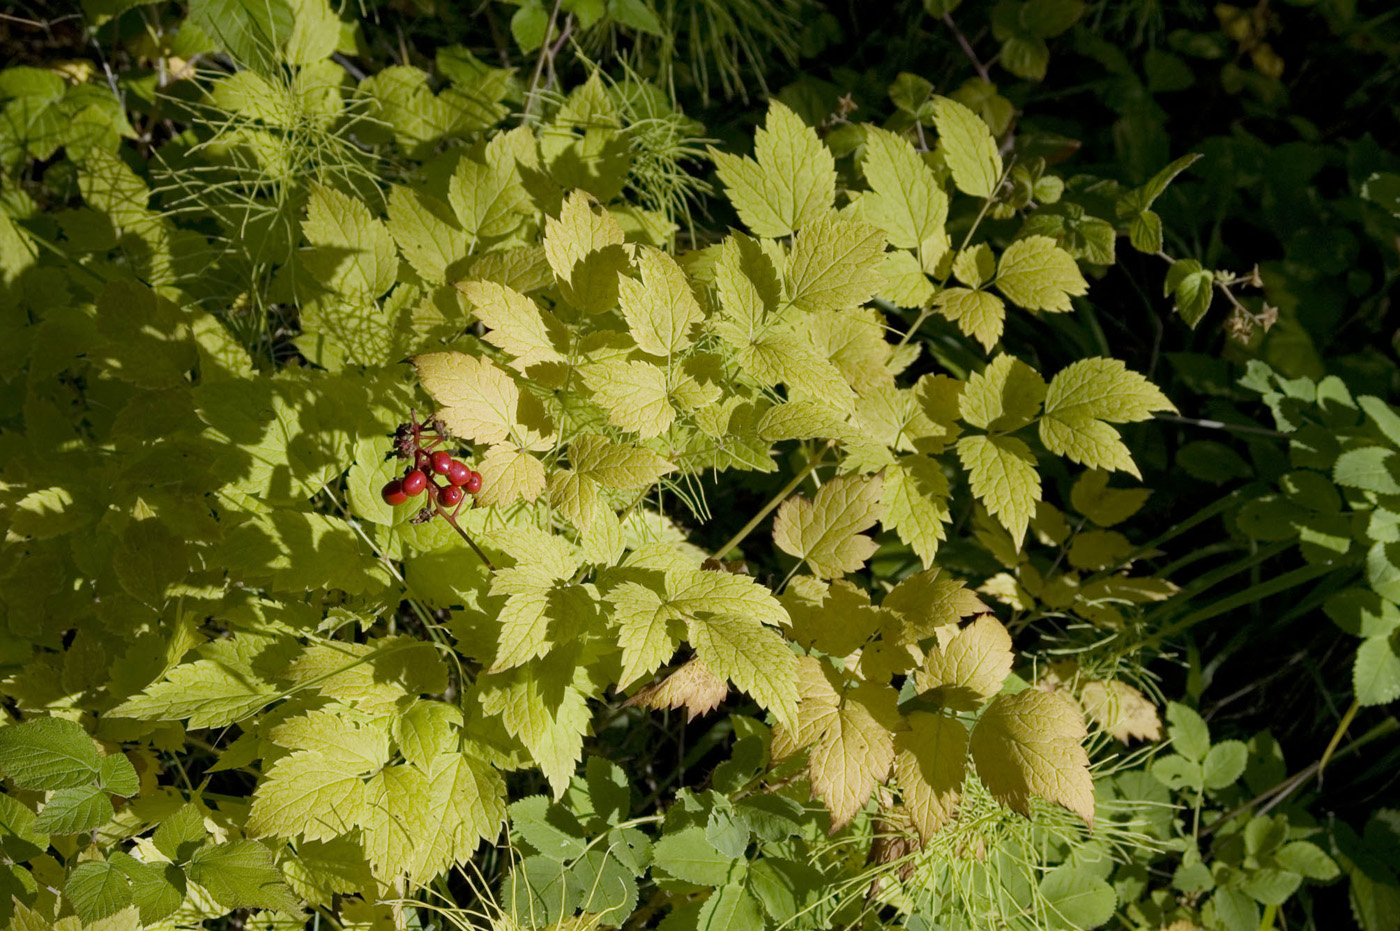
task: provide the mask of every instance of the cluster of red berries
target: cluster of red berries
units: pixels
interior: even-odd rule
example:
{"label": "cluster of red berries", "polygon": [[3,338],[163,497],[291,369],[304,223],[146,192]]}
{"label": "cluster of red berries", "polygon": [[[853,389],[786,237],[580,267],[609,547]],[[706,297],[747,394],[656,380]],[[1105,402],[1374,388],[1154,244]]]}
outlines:
{"label": "cluster of red berries", "polygon": [[435,448],[447,442],[446,430],[438,419],[422,424],[415,419],[399,426],[395,434],[395,451],[391,455],[411,463],[402,478],[395,478],[383,486],[381,493],[384,501],[391,506],[401,505],[413,498],[426,493],[428,503],[414,520],[423,521],[431,519],[439,508],[457,509],[468,495],[475,495],[482,486],[482,476],[447,451]]}

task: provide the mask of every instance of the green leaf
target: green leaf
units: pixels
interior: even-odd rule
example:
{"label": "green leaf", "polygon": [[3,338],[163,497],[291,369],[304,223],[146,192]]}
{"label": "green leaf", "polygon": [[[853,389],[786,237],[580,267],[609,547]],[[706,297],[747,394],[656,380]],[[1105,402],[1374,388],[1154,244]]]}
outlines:
{"label": "green leaf", "polygon": [[35,824],[36,829],[51,834],[75,834],[91,830],[105,824],[115,814],[108,793],[93,786],[82,786],[55,790],[41,811]]}
{"label": "green leaf", "polygon": [[147,864],[123,853],[113,853],[112,860],[126,875],[130,883],[133,901],[139,910],[141,921],[147,924],[154,924],[168,917],[178,910],[184,900],[186,892],[186,880],[184,872],[175,865],[156,862]]}
{"label": "green leaf", "polygon": [[1039,892],[1044,898],[1051,917],[1052,927],[1070,929],[1091,929],[1106,923],[1113,915],[1117,902],[1117,897],[1112,886],[1087,870],[1068,866],[1060,866],[1046,874],[1039,883]]}
{"label": "green leaf", "polygon": [[[477,682],[484,687],[479,701],[486,713],[500,716],[507,731],[520,739],[551,785],[556,799],[562,797],[582,752],[583,736],[591,718],[584,695],[573,685],[559,683],[560,670],[553,663],[562,664],[568,660],[557,651],[543,660],[499,674],[484,676]],[[565,674],[565,683],[571,678],[571,672]]]}
{"label": "green leaf", "polygon": [[64,896],[72,906],[75,913],[85,922],[90,923],[114,914],[131,905],[133,901],[132,892],[126,876],[110,861],[91,860],[79,864],[72,872],[63,888]]}
{"label": "green leaf", "polygon": [[1386,704],[1400,698],[1400,653],[1397,649],[1394,635],[1367,637],[1358,648],[1353,669],[1353,684],[1357,700],[1363,706]]}
{"label": "green leaf", "polygon": [[387,228],[408,262],[425,282],[436,285],[446,282],[448,268],[468,255],[469,237],[447,205],[424,193],[394,184],[389,193]]}
{"label": "green leaf", "polygon": [[881,285],[880,269],[884,260],[885,238],[881,231],[870,225],[832,216],[821,216],[805,226],[798,234],[787,264],[786,278],[793,306],[806,311],[847,311],[865,303]]}
{"label": "green leaf", "polygon": [[1173,296],[1176,311],[1193,330],[1209,309],[1214,289],[1213,274],[1194,259],[1184,259],[1173,262],[1164,280],[1164,296]]}
{"label": "green leaf", "polygon": [[102,759],[99,768],[99,783],[106,792],[127,798],[135,797],[139,790],[139,779],[134,767],[124,753],[115,753]]}
{"label": "green leaf", "polygon": [[153,838],[156,848],[174,863],[186,863],[202,845],[208,835],[204,825],[203,812],[198,804],[190,801],[164,820],[157,829]]}
{"label": "green leaf", "polygon": [[65,719],[48,717],[34,719],[22,724],[0,727],[0,770],[19,787],[37,790],[73,788],[91,782],[100,772],[101,760],[91,738],[79,724]]}
{"label": "green leaf", "polygon": [[1234,783],[1243,774],[1248,758],[1248,750],[1243,742],[1236,740],[1226,740],[1211,746],[1202,764],[1203,781],[1206,788],[1218,790],[1226,788]]}
{"label": "green leaf", "polygon": [[392,237],[382,222],[374,218],[364,204],[332,188],[315,185],[311,189],[306,218],[302,225],[304,235],[313,248],[301,254],[302,262],[319,284],[345,301],[362,305],[385,294],[396,281],[398,260]]}
{"label": "green leaf", "polygon": [[364,777],[370,770],[364,763],[346,756],[334,756],[312,751],[298,751],[280,759],[267,770],[253,793],[253,803],[248,818],[248,829],[251,834],[290,837],[300,836],[308,840],[326,840],[348,832],[367,816]]}
{"label": "green leaf", "polygon": [[411,870],[419,855],[417,848],[433,829],[439,814],[429,809],[430,795],[428,781],[423,772],[409,764],[388,765],[374,773],[365,785],[364,813],[360,820],[361,842],[375,876],[385,882],[392,882]]}
{"label": "green leaf", "polygon": [[1088,285],[1073,258],[1047,236],[1030,236],[1014,242],[1004,251],[998,263],[995,286],[1013,304],[1027,310],[1063,313],[1072,311],[1071,297],[1087,294]]}
{"label": "green leaf", "polygon": [[1316,881],[1327,882],[1336,878],[1340,872],[1336,862],[1321,849],[1308,841],[1295,841],[1285,845],[1274,853],[1273,860],[1286,869]]}
{"label": "green leaf", "polygon": [[193,0],[189,8],[189,18],[192,24],[214,39],[219,45],[239,62],[265,72],[272,68],[283,45],[292,34],[295,23],[293,6],[285,0]]}
{"label": "green leaf", "polygon": [[667,831],[655,844],[652,863],[678,879],[707,886],[719,886],[725,883],[735,866],[734,859],[720,852],[706,839],[706,828],[702,825],[691,825],[678,830]]}
{"label": "green leaf", "polygon": [[1337,484],[1383,495],[1400,495],[1400,452],[1376,445],[1347,450],[1338,456],[1333,469],[1333,479]]}
{"label": "green leaf", "polygon": [[688,638],[702,661],[714,676],[732,681],[734,685],[746,692],[780,721],[796,721],[797,679],[795,659],[785,638],[747,616],[731,616],[689,620]]}
{"label": "green leaf", "polygon": [[1168,702],[1166,716],[1169,723],[1168,733],[1173,749],[1187,759],[1199,762],[1204,760],[1210,748],[1210,740],[1209,731],[1203,719],[1193,709],[1176,702]]}
{"label": "green leaf", "polygon": [[954,183],[960,191],[980,198],[991,198],[999,185],[1003,170],[1003,163],[996,142],[984,121],[964,105],[950,98],[935,96],[933,100],[934,120],[939,136],[939,144],[953,176]]}
{"label": "green leaf", "polygon": [[1260,913],[1258,905],[1247,894],[1234,888],[1224,887],[1216,890],[1207,905],[1214,907],[1215,919],[1223,931],[1257,931],[1260,925]]}
{"label": "green leaf", "polygon": [[1400,447],[1400,413],[1393,407],[1381,399],[1371,395],[1363,395],[1357,399],[1357,403],[1379,429],[1395,446]]}
{"label": "green leaf", "polygon": [[859,570],[876,550],[875,542],[861,533],[875,524],[882,515],[881,499],[882,481],[852,476],[835,478],[823,485],[812,500],[800,497],[788,498],[779,509],[774,524],[773,539],[779,549],[806,562],[816,574],[831,579]]}
{"label": "green leaf", "polygon": [[738,157],[711,147],[707,150],[716,165],[718,174],[740,218],[755,235],[767,237],[787,236],[830,211],[835,195],[836,174],[833,156],[811,128],[796,114],[774,98],[771,102],[765,126],[755,133],[755,159]]}
{"label": "green leaf", "polygon": [[912,549],[926,567],[932,567],[940,542],[946,538],[945,525],[952,519],[948,503],[949,488],[941,464],[932,457],[911,455],[886,468],[881,495],[882,523],[886,528],[894,530],[901,540]]}
{"label": "green leaf", "polygon": [[562,863],[580,857],[588,848],[588,840],[584,829],[572,812],[560,805],[553,805],[546,796],[531,796],[512,803],[509,807],[511,829],[519,833],[523,839],[541,855]]}
{"label": "green leaf", "polygon": [[1157,411],[1176,411],[1175,406],[1143,376],[1129,370],[1117,359],[1092,358],[1078,361],[1061,370],[1052,381],[1046,396],[1040,431],[1041,440],[1050,451],[1093,468],[1125,471],[1141,477],[1129,451],[1110,424],[1148,420]]}
{"label": "green leaf", "polygon": [[971,374],[958,400],[960,416],[969,423],[989,431],[1009,433],[1031,423],[1039,412],[1047,390],[1044,381],[1034,369],[1012,356],[1001,355],[988,364],[982,372]]}
{"label": "green leaf", "polygon": [[608,424],[635,433],[642,439],[649,439],[665,432],[675,420],[676,412],[670,403],[665,372],[656,366],[642,361],[616,361],[590,365],[583,373],[585,383],[593,391],[594,399],[607,414]]}
{"label": "green leaf", "polygon": [[251,840],[239,840],[200,848],[192,857],[189,866],[189,878],[202,886],[222,905],[229,909],[246,908],[262,908],[290,912],[298,912],[301,906],[286,885],[270,850],[261,843]]}
{"label": "green leaf", "polygon": [[908,139],[873,125],[866,129],[866,146],[862,168],[872,191],[861,199],[861,209],[866,217],[884,232],[891,245],[905,249],[917,249],[927,240],[944,234],[948,210],[948,199],[931,169]]}
{"label": "green leaf", "polygon": [[498,838],[505,815],[505,784],[499,773],[486,762],[470,755],[454,751],[439,754],[425,770],[428,781],[427,797],[422,803],[432,815],[428,831],[414,839],[417,857],[412,869],[412,879],[424,883],[453,867],[466,864],[476,852],[482,840],[493,842]]}
{"label": "green leaf", "polygon": [[758,901],[748,892],[744,884],[730,883],[716,889],[702,906],[696,926],[697,931],[748,931],[764,926]]}

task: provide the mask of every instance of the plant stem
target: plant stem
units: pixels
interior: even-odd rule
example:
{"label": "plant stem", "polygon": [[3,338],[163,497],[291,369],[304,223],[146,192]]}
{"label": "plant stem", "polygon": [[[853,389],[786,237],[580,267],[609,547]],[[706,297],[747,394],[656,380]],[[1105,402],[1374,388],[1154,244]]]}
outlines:
{"label": "plant stem", "polygon": [[1338,745],[1353,721],[1360,708],[1359,699],[1354,699],[1340,721],[1318,763],[1317,774],[1320,784],[1323,772],[1332,758]]}
{"label": "plant stem", "polygon": [[460,526],[454,514],[444,509],[441,505],[435,501],[434,505],[439,515],[443,517],[450,526],[465,540],[491,573],[495,573],[495,567],[482,549],[478,546],[467,532]]}
{"label": "plant stem", "polygon": [[1162,413],[1156,413],[1154,419],[1192,426],[1240,433],[1261,435],[1277,438],[1287,436],[1280,431],[1247,425],[1231,424],[1215,420],[1194,418]]}
{"label": "plant stem", "polygon": [[975,53],[966,37],[956,25],[950,14],[946,13],[941,18],[952,32],[958,44],[970,61],[981,79],[985,82],[992,83],[987,69],[980,60]]}
{"label": "plant stem", "polygon": [[818,454],[813,457],[805,467],[801,470],[746,524],[727,541],[715,550],[711,557],[719,559],[736,547],[774,510],[818,467],[834,444],[834,440],[828,442]]}
{"label": "plant stem", "polygon": [[555,0],[551,10],[535,65],[526,94],[524,113],[526,117],[530,116],[538,99],[539,85],[547,57],[552,55],[550,39],[554,32],[555,27],[562,0]]}

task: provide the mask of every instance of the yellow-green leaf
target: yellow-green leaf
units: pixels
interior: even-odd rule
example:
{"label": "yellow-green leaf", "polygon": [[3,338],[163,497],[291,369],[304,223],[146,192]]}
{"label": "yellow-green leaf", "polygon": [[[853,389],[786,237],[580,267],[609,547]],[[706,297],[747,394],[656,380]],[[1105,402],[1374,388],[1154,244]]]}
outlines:
{"label": "yellow-green leaf", "polygon": [[607,414],[608,424],[637,434],[643,439],[658,436],[671,426],[676,413],[669,400],[665,371],[650,363],[638,361],[626,362],[616,361],[589,365],[583,372],[585,382],[593,393],[594,399]]}
{"label": "yellow-green leaf", "polygon": [[1047,385],[1034,369],[1014,357],[1002,354],[988,364],[984,370],[969,377],[959,399],[959,408],[962,418],[973,425],[990,431],[1011,432],[1031,423],[1035,418],[1046,395]]}
{"label": "yellow-green leaf", "polygon": [[1003,164],[996,142],[984,121],[964,105],[949,98],[936,96],[932,100],[934,120],[939,136],[939,144],[953,176],[954,183],[960,191],[977,197],[990,198],[994,193],[1001,179]]}
{"label": "yellow-green leaf", "polygon": [[934,298],[934,306],[946,317],[957,324],[963,333],[973,337],[989,352],[1000,339],[1003,332],[1005,317],[1005,308],[1001,299],[986,291],[955,287],[948,287],[937,293]]}
{"label": "yellow-green leaf", "polygon": [[911,455],[902,458],[886,469],[881,499],[884,510],[883,525],[895,531],[899,538],[910,547],[926,567],[931,567],[939,545],[946,535],[944,524],[950,521],[947,480],[938,461],[927,456]]}
{"label": "yellow-green leaf", "polygon": [[601,313],[617,306],[620,272],[628,267],[628,257],[623,247],[624,233],[614,218],[589,195],[581,191],[574,191],[564,201],[558,218],[547,218],[544,237],[545,255],[556,276],[562,297],[572,306],[590,313]]}
{"label": "yellow-green leaf", "polygon": [[645,245],[638,250],[637,261],[642,277],[641,281],[625,276],[620,279],[620,298],[622,313],[639,348],[650,355],[668,357],[691,345],[691,329],[705,317],[684,272],[674,259],[657,249]]}
{"label": "yellow-green leaf", "polygon": [[510,287],[491,281],[468,281],[458,285],[478,318],[489,329],[484,337],[486,341],[515,357],[512,364],[521,371],[539,362],[562,362],[568,349],[568,330],[551,312],[541,310],[534,301]]}
{"label": "yellow-green leaf", "polygon": [[999,261],[995,286],[1013,304],[1024,309],[1052,312],[1068,312],[1072,310],[1071,297],[1087,294],[1088,286],[1074,259],[1047,236],[1034,235],[1013,242],[1003,253]]}
{"label": "yellow-green leaf", "polygon": [[861,198],[861,208],[867,218],[885,232],[891,245],[901,248],[916,249],[926,240],[942,231],[947,219],[948,199],[931,169],[907,139],[889,131],[868,125],[863,170],[872,191]]}
{"label": "yellow-green leaf", "polygon": [[773,98],[764,128],[757,130],[755,137],[755,159],[734,156],[711,147],[709,151],[728,196],[745,225],[756,235],[768,237],[787,236],[830,210],[835,196],[836,173],[833,156],[810,127],[790,109]]}
{"label": "yellow-green leaf", "polygon": [[922,839],[927,842],[956,812],[966,768],[968,736],[967,728],[956,718],[915,711],[907,717],[908,729],[896,736],[895,775],[901,790],[901,799]]}
{"label": "yellow-green leaf", "polygon": [[774,541],[781,550],[806,562],[816,574],[832,579],[860,569],[875,551],[876,543],[861,533],[879,521],[884,511],[880,503],[883,486],[882,480],[850,476],[835,478],[824,484],[812,500],[801,497],[788,498],[779,509],[774,524]]}
{"label": "yellow-green leaf", "polygon": [[1078,361],[1061,370],[1053,380],[1045,397],[1045,409],[1040,424],[1041,440],[1050,451],[1093,468],[1126,471],[1135,476],[1139,475],[1130,453],[1110,424],[1148,420],[1156,411],[1175,411],[1175,407],[1151,382],[1116,359],[1092,358]]}
{"label": "yellow-green leaf", "polygon": [[884,260],[885,236],[880,230],[868,224],[828,215],[818,218],[804,227],[798,234],[787,264],[786,276],[791,303],[799,309],[809,311],[843,311],[859,306],[869,299],[881,285],[880,270]]}
{"label": "yellow-green leaf", "polygon": [[845,695],[809,757],[809,774],[814,795],[821,798],[831,815],[831,829],[833,833],[848,824],[870,798],[875,786],[887,780],[894,757],[894,740],[893,727],[898,718],[895,692],[889,687],[866,683]]}
{"label": "yellow-green leaf", "polygon": [[1041,496],[1041,487],[1034,456],[1024,442],[1012,436],[968,436],[958,440],[957,449],[961,463],[968,472],[972,492],[1009,532],[1015,545],[1019,549],[1031,516]]}
{"label": "yellow-green leaf", "polygon": [[478,505],[506,507],[520,500],[534,501],[546,488],[546,474],[543,464],[532,454],[509,443],[498,443],[490,448],[476,466],[482,478],[482,487],[475,497]]}
{"label": "yellow-green leaf", "polygon": [[955,710],[973,710],[999,691],[1010,672],[1013,660],[1010,637],[1004,626],[992,615],[984,614],[962,629],[948,642],[931,650],[925,661],[924,668],[916,673],[916,683],[920,691],[936,690],[936,697],[945,707]]}

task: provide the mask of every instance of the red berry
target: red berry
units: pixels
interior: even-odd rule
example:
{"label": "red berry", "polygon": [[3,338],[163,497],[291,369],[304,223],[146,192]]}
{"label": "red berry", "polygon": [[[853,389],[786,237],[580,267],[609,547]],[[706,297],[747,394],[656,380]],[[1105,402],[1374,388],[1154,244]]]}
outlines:
{"label": "red berry", "polygon": [[450,465],[446,474],[449,481],[453,486],[460,486],[466,484],[469,480],[473,472],[466,464],[459,461],[453,460]]}
{"label": "red berry", "polygon": [[451,466],[454,461],[449,453],[444,451],[437,451],[432,454],[430,462],[432,470],[439,475],[449,475]]}
{"label": "red berry", "polygon": [[395,478],[382,487],[381,494],[384,501],[391,506],[401,505],[407,501],[409,496],[403,491],[403,483]]}
{"label": "red berry", "polygon": [[464,487],[467,492],[474,495],[480,490],[482,483],[482,478],[479,472],[472,471],[469,478],[464,482]]}
{"label": "red berry", "polygon": [[460,487],[453,485],[449,485],[438,490],[438,498],[441,504],[445,507],[451,508],[456,506],[462,501],[464,494]]}
{"label": "red berry", "polygon": [[416,496],[422,493],[427,485],[427,477],[423,471],[416,469],[407,473],[402,482],[402,489],[408,496]]}

